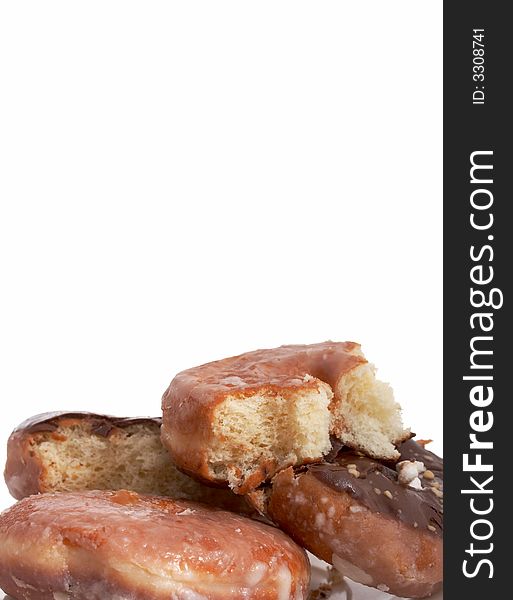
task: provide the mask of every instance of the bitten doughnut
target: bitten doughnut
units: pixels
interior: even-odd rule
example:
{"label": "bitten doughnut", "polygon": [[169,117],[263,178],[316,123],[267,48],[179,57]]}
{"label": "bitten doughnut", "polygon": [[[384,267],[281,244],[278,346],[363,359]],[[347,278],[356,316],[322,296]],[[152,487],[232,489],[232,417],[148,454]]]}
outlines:
{"label": "bitten doughnut", "polygon": [[66,413],[43,413],[25,421],[14,430],[8,441],[5,480],[12,495],[18,499],[34,494],[51,491],[78,491],[98,489],[128,489],[140,492],[200,501],[234,511],[248,513],[249,507],[246,501],[229,491],[205,486],[179,471],[172,462],[168,452],[162,445],[160,438],[161,418],[120,418],[84,412]]}
{"label": "bitten doughnut", "polygon": [[331,449],[330,432],[347,445],[376,457],[393,459],[397,457],[396,444],[411,436],[403,427],[398,404],[394,401],[391,387],[375,379],[373,366],[363,357],[359,344],[326,342],[321,344],[286,346],[270,350],[259,350],[207,364],[181,372],[172,381],[162,399],[163,417],[162,439],[179,468],[203,480],[229,485],[238,493],[247,493],[285,467],[317,461]]}
{"label": "bitten doughnut", "polygon": [[442,460],[415,441],[410,440],[399,446],[400,460],[394,464],[387,464],[361,455],[349,449],[334,450],[325,463],[288,469],[278,474],[265,490],[252,494],[253,499],[263,512],[300,544],[318,557],[332,564],[343,574],[356,581],[402,597],[421,598],[430,595],[440,587],[442,582],[443,554],[442,538],[443,522]]}
{"label": "bitten doughnut", "polygon": [[27,600],[161,600],[302,600],[307,597],[309,581],[309,563],[305,552],[278,529],[235,514],[188,501],[141,495],[126,491],[94,491],[90,492],[53,493],[25,498],[0,515],[0,587],[13,598]]}

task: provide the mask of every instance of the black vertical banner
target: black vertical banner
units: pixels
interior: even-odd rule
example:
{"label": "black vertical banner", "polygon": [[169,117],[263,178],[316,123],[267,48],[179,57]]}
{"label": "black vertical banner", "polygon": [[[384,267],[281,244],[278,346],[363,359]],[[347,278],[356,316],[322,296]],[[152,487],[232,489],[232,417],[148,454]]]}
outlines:
{"label": "black vertical banner", "polygon": [[512,140],[512,102],[513,38],[507,1],[444,2],[444,459],[445,465],[444,530],[445,600],[501,599],[513,597],[507,540],[512,534],[512,465],[513,422],[508,422],[509,408],[513,403],[513,364],[510,338],[513,331],[510,315],[513,248],[513,231],[510,218],[513,196],[511,180],[513,173],[512,153],[509,146]]}

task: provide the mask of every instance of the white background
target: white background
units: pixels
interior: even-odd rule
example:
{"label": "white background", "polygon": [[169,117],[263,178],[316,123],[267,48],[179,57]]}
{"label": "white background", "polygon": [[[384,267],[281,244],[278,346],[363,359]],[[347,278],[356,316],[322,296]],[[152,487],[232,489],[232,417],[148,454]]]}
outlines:
{"label": "white background", "polygon": [[[120,415],[159,414],[161,394],[177,370],[259,347],[330,340],[358,340],[383,379],[392,383],[408,424],[421,436],[435,439],[434,450],[442,451],[442,362],[441,263],[442,225],[441,2],[382,1],[350,2],[263,1],[89,2],[2,3],[0,15],[0,254],[1,258],[0,331],[0,463],[11,428],[33,413],[61,409],[98,411]],[[0,509],[12,501],[0,485]]]}

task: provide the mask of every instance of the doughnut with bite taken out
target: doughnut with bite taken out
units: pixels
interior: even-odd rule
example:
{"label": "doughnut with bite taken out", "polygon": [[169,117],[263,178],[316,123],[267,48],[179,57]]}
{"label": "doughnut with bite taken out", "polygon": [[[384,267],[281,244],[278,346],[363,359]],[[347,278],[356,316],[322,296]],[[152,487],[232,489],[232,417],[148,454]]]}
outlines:
{"label": "doughnut with bite taken out", "polygon": [[410,432],[402,424],[399,405],[394,401],[391,387],[375,378],[373,368],[364,357],[358,344],[327,342],[319,344],[284,346],[269,350],[259,350],[192,368],[178,374],[172,381],[162,399],[163,416],[162,439],[179,468],[197,478],[230,487],[239,494],[248,493],[286,467],[319,461],[331,449],[330,434],[350,446],[376,458],[394,459],[398,456],[396,444],[410,437]]}

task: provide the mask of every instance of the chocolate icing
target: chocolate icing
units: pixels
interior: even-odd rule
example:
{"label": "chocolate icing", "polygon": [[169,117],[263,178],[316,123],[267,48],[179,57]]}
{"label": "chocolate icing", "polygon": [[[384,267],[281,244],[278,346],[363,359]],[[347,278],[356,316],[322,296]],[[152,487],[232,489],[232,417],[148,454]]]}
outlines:
{"label": "chocolate icing", "polygon": [[53,412],[45,413],[29,418],[17,427],[13,432],[26,432],[30,433],[47,432],[52,432],[58,429],[63,419],[88,419],[91,423],[91,432],[99,436],[108,437],[115,428],[124,428],[141,423],[154,423],[160,426],[162,422],[161,418],[144,417],[120,418],[107,415],[103,415],[87,412],[64,412]]}
{"label": "chocolate icing", "polygon": [[[308,466],[307,471],[320,481],[336,491],[348,493],[370,510],[393,517],[411,526],[426,529],[435,535],[442,536],[443,528],[443,502],[439,491],[434,489],[431,484],[437,482],[441,491],[443,482],[443,461],[414,440],[409,440],[397,447],[402,456],[399,460],[413,460],[422,461],[427,469],[432,471],[434,479],[421,479],[423,490],[417,490],[398,481],[398,476],[393,463],[386,463],[363,456],[348,448],[335,447],[327,457],[327,462]],[[355,465],[359,475],[358,477],[348,471],[348,465]],[[384,494],[387,490],[393,495],[391,499]]]}

